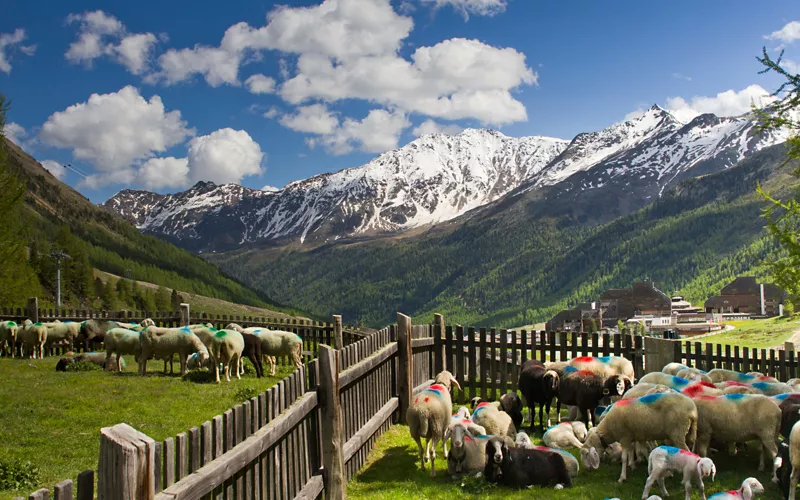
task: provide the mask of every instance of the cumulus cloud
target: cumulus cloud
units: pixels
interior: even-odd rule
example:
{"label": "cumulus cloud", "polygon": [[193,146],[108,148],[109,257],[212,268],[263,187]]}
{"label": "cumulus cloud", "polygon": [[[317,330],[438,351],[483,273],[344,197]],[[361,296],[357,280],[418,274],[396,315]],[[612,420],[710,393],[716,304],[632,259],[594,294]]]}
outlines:
{"label": "cumulus cloud", "polygon": [[627,113],[623,119],[623,121],[630,121],[636,119],[640,117],[646,112],[646,108],[640,106],[635,110],[628,113]]}
{"label": "cumulus cloud", "polygon": [[445,125],[429,119],[423,122],[412,130],[412,134],[417,137],[430,134],[436,134],[455,135],[459,133],[464,129],[461,126],[454,124]]}
{"label": "cumulus cloud", "polygon": [[17,145],[22,146],[26,139],[28,134],[24,127],[14,122],[10,122],[5,125],[3,129],[3,135]]}
{"label": "cumulus cloud", "polygon": [[59,162],[52,160],[44,160],[40,162],[43,167],[47,170],[55,177],[60,180],[63,179],[66,174],[66,168]]}
{"label": "cumulus cloud", "polygon": [[147,189],[152,190],[166,188],[176,188],[185,187],[188,183],[189,166],[187,158],[164,157],[166,158],[151,158],[139,167],[136,178],[138,184]]}
{"label": "cumulus cloud", "polygon": [[458,12],[468,21],[470,14],[481,16],[493,16],[505,11],[507,6],[506,0],[421,0],[425,4],[432,4],[433,8],[437,9],[448,6],[452,7]]}
{"label": "cumulus cloud", "polygon": [[263,113],[264,118],[272,119],[277,118],[280,113],[280,112],[277,107],[273,106],[270,109]]}
{"label": "cumulus cloud", "polygon": [[275,93],[276,80],[262,74],[254,74],[245,81],[245,85],[250,92],[254,94],[260,94]]}
{"label": "cumulus cloud", "polygon": [[330,133],[307,139],[309,147],[322,146],[330,153],[336,155],[342,155],[350,153],[355,149],[365,152],[376,153],[381,153],[397,147],[400,134],[411,125],[404,113],[392,112],[381,109],[374,109],[362,120],[347,118]]}
{"label": "cumulus cloud", "polygon": [[64,110],[52,114],[43,125],[39,133],[40,140],[52,146],[71,149],[74,159],[90,162],[97,173],[89,176],[85,182],[87,186],[94,187],[120,182],[131,182],[136,176],[134,165],[174,146],[195,133],[181,117],[180,111],[167,111],[160,97],[156,94],[147,100],[133,86],[126,86],[119,91],[107,94],[92,94],[87,101],[70,106]]}
{"label": "cumulus cloud", "polygon": [[774,40],[778,40],[784,43],[791,43],[796,40],[800,39],[800,21],[793,21],[788,23],[781,29],[765,36],[766,39]]}
{"label": "cumulus cloud", "polygon": [[147,70],[154,45],[157,41],[156,35],[149,33],[129,34],[122,23],[115,17],[100,10],[91,12],[86,12],[79,14],[71,14],[66,18],[69,24],[77,23],[80,25],[78,39],[71,44],[65,54],[67,60],[74,63],[82,63],[88,66],[97,58],[107,56],[126,67],[129,72],[136,75],[141,74]]}
{"label": "cumulus cloud", "polygon": [[695,96],[688,101],[681,97],[668,97],[664,106],[680,121],[687,122],[701,114],[712,113],[718,116],[735,116],[750,112],[752,102],[759,106],[766,105],[775,100],[770,93],[758,85],[751,85],[740,91],[728,90],[711,97],[705,96]]}
{"label": "cumulus cloud", "polygon": [[281,124],[290,129],[295,131],[323,135],[333,133],[339,125],[339,121],[338,117],[328,110],[326,106],[322,104],[311,104],[313,105],[299,107],[297,113],[284,115],[279,120]]}
{"label": "cumulus cloud", "polygon": [[193,138],[189,143],[188,156],[189,180],[191,184],[201,180],[212,181],[216,183],[239,183],[243,177],[250,175],[257,175],[263,172],[261,165],[264,155],[258,143],[254,141],[246,131],[224,128],[207,135]]}
{"label": "cumulus cloud", "polygon": [[20,45],[26,38],[25,29],[19,28],[11,33],[0,33],[0,71],[9,74],[12,68],[10,63],[11,55],[14,50],[18,49],[24,54],[30,56],[34,54],[36,49],[36,45]]}

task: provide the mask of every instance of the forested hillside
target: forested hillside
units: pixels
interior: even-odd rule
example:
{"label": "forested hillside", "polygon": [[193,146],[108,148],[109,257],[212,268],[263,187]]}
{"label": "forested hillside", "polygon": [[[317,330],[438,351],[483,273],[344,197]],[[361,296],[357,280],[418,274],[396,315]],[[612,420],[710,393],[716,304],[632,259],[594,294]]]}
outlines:
{"label": "forested hillside", "polygon": [[24,220],[30,267],[34,275],[27,288],[16,296],[17,306],[24,297],[38,295],[45,304],[55,300],[55,261],[49,256],[52,248],[64,249],[70,258],[62,262],[62,298],[70,307],[100,307],[114,309],[123,307],[151,309],[171,305],[170,297],[149,289],[137,289],[128,284],[114,284],[114,290],[107,290],[92,277],[93,268],[170,288],[244,304],[281,310],[265,294],[255,292],[236,280],[228,277],[204,260],[155,237],[142,235],[133,226],[114,215],[97,207],[76,191],[56,179],[37,162],[12,142],[0,139],[0,148],[6,148],[8,168],[24,184],[25,198],[20,217]]}
{"label": "forested hillside", "polygon": [[777,247],[766,236],[760,215],[763,202],[755,192],[758,181],[774,192],[786,189],[788,174],[777,167],[786,159],[781,144],[762,151],[722,172],[685,181],[642,210],[604,225],[585,226],[567,218],[533,218],[544,198],[537,191],[509,197],[451,222],[434,227],[425,234],[322,246],[311,250],[292,248],[252,248],[208,257],[227,271],[277,299],[321,316],[337,312],[372,325],[386,324],[398,310],[428,320],[433,312],[445,313],[451,321],[467,324],[510,326],[542,321],[568,305],[597,297],[605,288],[628,286],[635,279],[650,278],[666,293],[680,291],[697,303],[719,290],[724,283],[739,273],[763,274],[762,260],[777,253]]}

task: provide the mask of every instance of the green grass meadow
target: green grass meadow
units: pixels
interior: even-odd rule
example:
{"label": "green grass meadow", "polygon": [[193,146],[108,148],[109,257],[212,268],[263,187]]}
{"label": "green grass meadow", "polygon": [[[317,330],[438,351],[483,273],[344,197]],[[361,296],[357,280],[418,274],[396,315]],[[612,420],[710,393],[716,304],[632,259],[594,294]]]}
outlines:
{"label": "green grass meadow", "polygon": [[728,345],[737,345],[750,348],[769,348],[779,346],[791,338],[795,331],[800,331],[800,322],[797,317],[777,317],[765,319],[730,321],[724,324],[733,326],[735,329],[705,337],[701,340],[708,343]]}

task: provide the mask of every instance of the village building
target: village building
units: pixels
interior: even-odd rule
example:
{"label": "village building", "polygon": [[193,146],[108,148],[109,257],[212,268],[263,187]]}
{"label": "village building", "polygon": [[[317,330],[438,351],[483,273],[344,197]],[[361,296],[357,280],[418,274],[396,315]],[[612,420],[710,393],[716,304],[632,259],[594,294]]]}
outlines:
{"label": "village building", "polygon": [[746,276],[737,277],[734,281],[723,287],[719,295],[711,297],[705,302],[705,312],[710,313],[718,313],[726,316],[737,315],[744,317],[760,316],[769,317],[780,315],[784,301],[786,297],[786,292],[778,286],[771,284],[758,284],[755,277]]}

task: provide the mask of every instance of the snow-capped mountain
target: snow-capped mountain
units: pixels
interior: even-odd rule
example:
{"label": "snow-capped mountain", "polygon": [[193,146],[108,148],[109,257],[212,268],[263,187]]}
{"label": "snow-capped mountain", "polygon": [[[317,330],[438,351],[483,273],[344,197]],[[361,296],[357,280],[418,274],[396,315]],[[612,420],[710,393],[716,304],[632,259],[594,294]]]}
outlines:
{"label": "snow-capped mountain", "polygon": [[366,165],[291,183],[277,192],[254,190],[231,184],[221,186],[201,182],[184,192],[164,196],[142,191],[123,190],[102,205],[124,217],[143,231],[167,237],[188,248],[206,250],[227,248],[244,243],[277,241],[326,242],[349,236],[394,232],[449,220],[510,194],[516,195],[545,187],[545,202],[534,212],[571,213],[579,220],[608,220],[639,208],[680,180],[725,169],[754,152],[786,140],[786,133],[755,134],[752,116],[721,118],[707,114],[683,124],[662,108],[654,106],[640,116],[596,132],[580,134],[571,141],[542,137],[510,138],[496,131],[469,129],[452,136],[437,134],[423,136],[403,147],[383,154]]}

